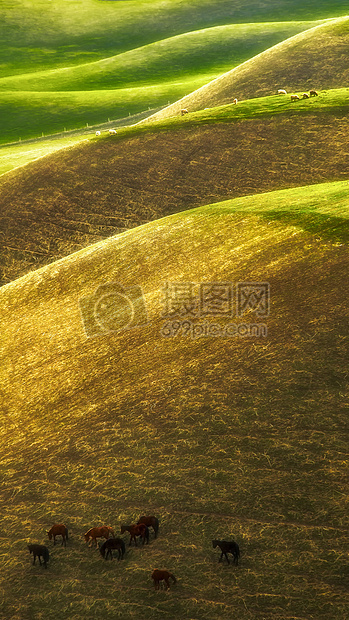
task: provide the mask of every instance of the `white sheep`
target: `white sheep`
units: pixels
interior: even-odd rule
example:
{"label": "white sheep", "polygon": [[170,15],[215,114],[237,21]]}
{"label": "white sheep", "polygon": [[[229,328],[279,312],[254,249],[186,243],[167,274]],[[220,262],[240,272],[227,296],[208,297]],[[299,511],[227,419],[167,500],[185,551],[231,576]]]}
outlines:
{"label": "white sheep", "polygon": [[101,134],[101,131],[97,130],[99,131],[96,131],[95,135],[98,136],[102,135]]}
{"label": "white sheep", "polygon": [[115,135],[117,133],[115,129],[109,129],[109,134],[111,135]]}
{"label": "white sheep", "polygon": [[284,89],[278,89],[277,93],[280,94],[282,94],[286,95],[287,93],[288,92]]}
{"label": "white sheep", "polygon": [[237,104],[238,101],[237,98],[234,98],[233,100],[233,104]]}
{"label": "white sheep", "polygon": [[300,97],[297,95],[291,95],[291,101],[295,101],[300,100]]}

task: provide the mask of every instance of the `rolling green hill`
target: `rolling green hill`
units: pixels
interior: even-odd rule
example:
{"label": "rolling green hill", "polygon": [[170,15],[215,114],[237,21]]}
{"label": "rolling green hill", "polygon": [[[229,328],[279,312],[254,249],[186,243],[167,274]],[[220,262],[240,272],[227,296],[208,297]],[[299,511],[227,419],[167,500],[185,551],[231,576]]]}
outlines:
{"label": "rolling green hill", "polygon": [[[84,618],[218,618],[308,618],[345,620],[344,549],[347,523],[343,495],[345,491],[345,411],[343,399],[347,356],[347,315],[341,292],[348,285],[348,183],[340,182],[245,197],[170,216],[106,240],[1,287],[1,461],[2,555],[6,557],[1,573],[3,614],[14,619],[44,616],[49,619]],[[218,337],[198,336],[203,325],[212,322],[225,326],[230,317],[203,315],[185,323],[186,314],[173,320],[165,315],[165,282],[220,283],[270,283],[270,314],[257,317],[252,308],[231,324],[266,324],[268,333],[259,337],[225,331]],[[109,282],[142,286],[148,319],[147,325],[86,338],[78,300],[93,296],[98,286]],[[135,520],[143,512],[156,513],[161,522],[159,538],[144,549],[130,548],[123,562],[104,562],[97,552],[85,547],[81,536],[90,526],[106,522],[118,529],[122,522]],[[51,558],[48,570],[31,566],[26,541],[48,542],[44,531],[55,521],[65,521],[71,533],[67,549],[50,545]],[[239,568],[219,563],[210,541],[214,538],[236,538],[242,548]],[[153,591],[149,576],[155,566],[173,571],[179,582],[169,593]],[[90,314],[85,303],[85,322]]]}
{"label": "rolling green hill", "polygon": [[8,282],[32,269],[62,257],[96,241],[162,216],[218,200],[280,188],[347,178],[348,170],[348,121],[347,88],[321,93],[319,97],[293,104],[287,98],[275,96],[248,101],[236,106],[225,106],[155,123],[121,129],[117,135],[97,138],[57,152],[2,177],[0,184],[2,283]]}
{"label": "rolling green hill", "polygon": [[[304,4],[296,0],[278,3],[274,1],[249,3],[248,7],[239,0],[232,2],[207,0],[198,4],[196,0],[164,2],[116,2],[109,0],[88,0],[84,3],[60,0],[48,2],[21,1],[0,6],[0,109],[2,120],[0,143],[15,142],[107,122],[143,112],[168,106],[271,47],[323,21],[343,14],[345,3],[339,1],[333,4],[331,14],[325,2]],[[333,67],[333,51],[326,48],[328,70],[333,76],[332,83],[322,83],[321,88],[344,86],[340,63]],[[265,89],[261,94],[271,93]]]}
{"label": "rolling green hill", "polygon": [[208,82],[211,75],[220,75],[275,44],[298,33],[311,28],[320,23],[315,21],[299,22],[291,22],[232,24],[188,32],[113,56],[109,56],[98,61],[81,64],[77,66],[40,71],[0,78],[0,91],[9,91],[92,91],[150,85],[190,78],[196,81],[200,75]]}
{"label": "rolling green hill", "polygon": [[311,89],[328,89],[349,86],[349,72],[347,60],[347,52],[349,44],[349,17],[343,17],[328,23],[322,24],[302,33],[298,34],[249,60],[216,79],[149,118],[153,120],[174,116],[183,108],[193,111],[230,103],[235,97],[241,100],[277,93],[279,88],[285,89],[289,92],[304,91]]}
{"label": "rolling green hill", "polygon": [[77,66],[12,76],[0,79],[0,107],[3,124],[0,135],[0,143],[36,138],[45,135],[106,122],[108,118],[117,119],[155,108],[165,106],[200,87],[219,75],[267,48],[271,45],[311,26],[317,22],[292,22],[286,23],[248,24],[221,26],[183,34],[92,63]]}
{"label": "rolling green hill", "polygon": [[67,0],[18,0],[2,2],[0,8],[0,52],[2,76],[60,67],[72,66],[105,58],[183,33],[226,24],[257,22],[324,19],[345,15],[347,11],[347,3],[343,0],[309,0],[305,3],[298,0],[253,0],[247,4],[238,0],[173,0],[165,3],[158,0],[130,0],[123,2],[104,0],[86,0],[82,2]]}

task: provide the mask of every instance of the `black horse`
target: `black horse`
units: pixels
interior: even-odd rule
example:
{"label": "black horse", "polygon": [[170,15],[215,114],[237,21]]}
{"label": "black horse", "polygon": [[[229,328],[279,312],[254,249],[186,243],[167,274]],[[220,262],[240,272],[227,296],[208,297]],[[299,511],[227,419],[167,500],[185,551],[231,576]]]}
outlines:
{"label": "black horse", "polygon": [[42,564],[40,557],[44,558],[43,559],[43,563],[45,568],[47,568],[47,563],[49,560],[49,551],[47,547],[43,545],[37,544],[33,544],[28,545],[28,547],[30,554],[33,553],[34,558],[33,563],[33,565],[35,565],[36,557],[38,557],[40,565]]}
{"label": "black horse", "polygon": [[234,541],[228,541],[212,540],[213,548],[219,547],[221,550],[221,554],[219,562],[221,562],[224,554],[226,558],[229,565],[229,560],[227,554],[229,553],[233,555],[233,560],[234,564],[238,565],[238,561],[240,556],[240,552],[239,545]]}
{"label": "black horse", "polygon": [[118,552],[118,560],[123,559],[125,552],[125,544],[122,538],[109,538],[101,545],[100,552],[103,558],[107,559],[109,555],[111,560],[113,559],[113,555],[112,550],[117,548]]}
{"label": "black horse", "polygon": [[159,521],[157,517],[153,516],[141,516],[138,521],[137,525],[144,523],[148,528],[152,527],[154,531],[155,537],[156,538],[158,533],[159,527]]}

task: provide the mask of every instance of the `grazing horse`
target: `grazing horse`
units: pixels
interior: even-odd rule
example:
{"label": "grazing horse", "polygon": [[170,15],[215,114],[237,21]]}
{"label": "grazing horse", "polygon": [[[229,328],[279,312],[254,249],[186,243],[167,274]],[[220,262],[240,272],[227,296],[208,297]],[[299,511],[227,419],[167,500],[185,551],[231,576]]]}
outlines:
{"label": "grazing horse", "polygon": [[228,541],[212,540],[213,548],[219,547],[221,550],[221,554],[219,562],[221,562],[224,554],[226,558],[229,565],[229,560],[227,554],[229,553],[233,555],[233,560],[234,564],[238,565],[238,560],[240,556],[240,552],[238,544],[234,541]]}
{"label": "grazing horse", "polygon": [[141,523],[140,524],[124,525],[121,526],[121,532],[122,534],[127,531],[130,533],[130,540],[129,544],[130,546],[133,538],[134,541],[137,547],[136,537],[138,536],[142,537],[142,544],[144,545],[146,539],[149,544],[149,529],[145,524]]}
{"label": "grazing horse", "polygon": [[66,546],[66,540],[68,540],[68,531],[67,527],[63,524],[54,524],[51,529],[47,532],[50,541],[51,540],[53,536],[54,544],[55,546],[55,539],[58,535],[62,536],[62,545]]}
{"label": "grazing horse", "polygon": [[102,537],[108,539],[110,534],[111,534],[113,538],[115,536],[112,527],[108,526],[102,526],[98,527],[94,527],[89,530],[84,534],[85,542],[86,542],[90,541],[88,546],[91,546],[93,539],[96,543],[96,547],[98,547],[97,538]]}
{"label": "grazing horse", "polygon": [[169,579],[171,578],[172,579],[174,584],[176,583],[176,579],[174,575],[168,571],[166,570],[161,570],[155,569],[152,574],[151,578],[152,578],[154,582],[154,586],[156,590],[160,589],[160,581],[164,581],[166,585],[166,589],[170,589]]}
{"label": "grazing horse", "polygon": [[125,552],[125,544],[122,538],[109,538],[101,545],[100,552],[103,558],[107,559],[109,555],[111,560],[113,559],[113,555],[112,550],[117,548],[118,552],[118,560],[123,559]]}
{"label": "grazing horse", "polygon": [[45,569],[47,569],[47,563],[49,560],[49,551],[47,547],[43,545],[37,544],[33,544],[28,545],[28,547],[30,554],[33,553],[34,558],[33,563],[33,565],[35,565],[36,557],[38,557],[40,565],[42,564],[41,561],[40,556],[41,558],[42,556]]}
{"label": "grazing horse", "polygon": [[153,516],[141,516],[138,521],[137,525],[144,524],[148,527],[152,527],[154,531],[155,535],[155,539],[156,538],[158,533],[159,527],[159,521],[157,517]]}

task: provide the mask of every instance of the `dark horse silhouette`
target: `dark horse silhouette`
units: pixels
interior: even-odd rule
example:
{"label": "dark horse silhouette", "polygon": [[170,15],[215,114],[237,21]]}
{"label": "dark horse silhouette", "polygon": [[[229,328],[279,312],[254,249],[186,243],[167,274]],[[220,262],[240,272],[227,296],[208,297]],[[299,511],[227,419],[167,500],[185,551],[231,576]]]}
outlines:
{"label": "dark horse silhouette", "polygon": [[123,559],[125,552],[125,544],[122,538],[109,538],[101,545],[100,552],[103,558],[107,560],[109,555],[111,560],[113,559],[113,555],[112,550],[117,548],[118,552],[118,560]]}
{"label": "dark horse silhouette", "polygon": [[62,545],[66,546],[66,540],[68,540],[68,531],[67,527],[63,524],[54,524],[51,529],[47,532],[50,541],[51,540],[53,536],[54,544],[55,546],[55,540],[56,536],[61,535],[62,537]]}
{"label": "dark horse silhouette", "polygon": [[43,563],[45,568],[47,568],[47,563],[49,560],[49,551],[47,547],[43,545],[37,544],[33,543],[35,544],[29,544],[28,547],[30,554],[33,553],[34,558],[33,561],[33,565],[35,565],[36,557],[38,557],[40,565],[42,564],[40,557],[44,558],[43,559]]}
{"label": "dark horse silhouette", "polygon": [[221,550],[221,555],[219,561],[222,561],[223,554],[226,558],[229,565],[229,560],[227,554],[229,553],[233,555],[233,561],[237,566],[240,555],[239,545],[234,541],[228,541],[212,540],[213,548],[219,547]]}
{"label": "dark horse silhouette", "polygon": [[158,533],[159,527],[159,521],[157,517],[153,516],[141,516],[138,521],[137,525],[141,524],[145,524],[148,528],[151,527],[153,528],[155,534],[155,538],[156,538]]}
{"label": "dark horse silhouette", "polygon": [[160,589],[160,581],[164,581],[166,585],[166,589],[170,589],[169,579],[171,578],[174,584],[176,583],[176,579],[174,575],[168,571],[166,570],[161,570],[155,569],[152,574],[152,578],[154,582],[154,585],[155,589]]}
{"label": "dark horse silhouette", "polygon": [[134,524],[130,525],[121,525],[121,531],[122,535],[127,530],[130,534],[130,540],[129,544],[130,546],[133,539],[136,547],[137,545],[136,537],[139,536],[142,538],[142,543],[144,546],[145,540],[149,543],[149,530],[146,525],[142,523],[138,525]]}

